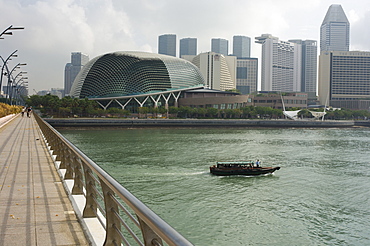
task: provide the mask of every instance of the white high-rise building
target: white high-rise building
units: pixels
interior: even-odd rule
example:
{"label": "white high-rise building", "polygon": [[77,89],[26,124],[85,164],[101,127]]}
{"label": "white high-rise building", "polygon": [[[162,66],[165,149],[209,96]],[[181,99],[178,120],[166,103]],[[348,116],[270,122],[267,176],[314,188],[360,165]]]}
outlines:
{"label": "white high-rise building", "polygon": [[204,78],[206,87],[217,90],[221,90],[223,91],[236,89],[236,66],[237,64],[235,56],[226,56],[213,52],[206,52],[200,54],[196,56],[186,56],[183,58],[189,60],[198,67]]}
{"label": "white high-rise building", "polygon": [[329,8],[323,21],[320,30],[320,51],[349,51],[350,33],[350,24],[340,4],[332,4]]}
{"label": "white high-rise building", "polygon": [[296,39],[294,40],[289,40],[289,42],[296,43],[301,45],[301,52],[302,56],[301,63],[302,61],[301,68],[301,86],[300,91],[305,92],[312,93],[315,97],[317,93],[317,41],[313,40],[304,40]]}
{"label": "white high-rise building", "polygon": [[256,37],[256,43],[262,44],[261,79],[261,91],[274,91],[293,92],[297,92],[301,90],[301,82],[302,50],[300,44],[290,42],[282,41],[270,34],[264,34],[259,37]]}

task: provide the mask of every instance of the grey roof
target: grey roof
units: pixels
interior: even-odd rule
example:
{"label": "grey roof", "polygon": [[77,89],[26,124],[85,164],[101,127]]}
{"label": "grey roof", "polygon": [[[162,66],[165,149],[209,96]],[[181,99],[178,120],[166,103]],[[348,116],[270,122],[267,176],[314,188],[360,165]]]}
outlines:
{"label": "grey roof", "polygon": [[341,5],[337,4],[332,4],[329,8],[324,19],[322,24],[330,22],[344,22],[349,23],[349,22]]}

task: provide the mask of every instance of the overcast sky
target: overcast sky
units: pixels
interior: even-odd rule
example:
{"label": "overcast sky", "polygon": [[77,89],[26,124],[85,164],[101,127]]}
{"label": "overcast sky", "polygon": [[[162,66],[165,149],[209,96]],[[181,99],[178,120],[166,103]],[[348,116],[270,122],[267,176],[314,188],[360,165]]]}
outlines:
{"label": "overcast sky", "polygon": [[[0,40],[0,55],[6,59],[13,51],[18,50],[18,57],[10,61],[9,65],[14,66],[18,63],[28,63],[21,69],[27,72],[30,94],[40,90],[64,87],[64,68],[66,63],[70,62],[71,52],[82,52],[89,55],[90,59],[109,52],[120,51],[144,51],[157,53],[158,35],[170,33],[177,35],[177,46],[179,50],[179,39],[186,37],[194,37],[198,39],[198,53],[210,51],[211,38],[224,38],[229,40],[229,53],[232,53],[232,36],[237,35],[250,36],[253,42],[255,37],[265,33],[269,33],[285,41],[289,39],[308,39],[319,40],[319,29],[328,9],[331,4],[341,4],[351,24],[350,50],[370,51],[370,5],[369,0],[339,0],[335,2],[327,0],[0,0],[0,33],[9,26],[24,26],[25,30],[13,31],[13,35]],[[252,43],[252,57],[261,57],[260,45]]]}

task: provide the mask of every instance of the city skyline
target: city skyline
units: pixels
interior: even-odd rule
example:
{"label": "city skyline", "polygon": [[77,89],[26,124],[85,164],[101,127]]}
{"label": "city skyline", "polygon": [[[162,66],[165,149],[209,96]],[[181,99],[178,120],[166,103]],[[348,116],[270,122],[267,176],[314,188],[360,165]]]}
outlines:
{"label": "city skyline", "polygon": [[[28,72],[30,93],[45,89],[63,87],[64,77],[64,65],[69,62],[71,52],[81,52],[89,55],[91,59],[106,52],[117,51],[144,51],[157,53],[157,46],[158,36],[165,33],[176,33],[178,38],[189,37],[195,37],[198,41],[198,53],[210,51],[210,39],[215,38],[224,38],[231,42],[234,35],[247,36],[253,38],[264,33],[270,33],[278,37],[282,40],[297,39],[308,40],[319,40],[320,27],[328,9],[333,2],[321,0],[311,1],[293,1],[283,5],[278,1],[271,2],[263,0],[256,2],[224,1],[218,0],[211,6],[203,2],[162,1],[158,4],[140,0],[135,2],[110,0],[106,1],[98,0],[93,3],[72,0],[66,1],[51,0],[46,2],[38,0],[22,1],[0,0],[0,7],[3,11],[0,20],[3,25],[0,29],[5,30],[9,25],[24,26],[25,30],[16,32],[0,41],[0,55],[6,56],[18,49],[18,57],[11,63],[22,62],[29,64],[22,69]],[[350,50],[370,51],[370,46],[367,41],[370,34],[366,32],[370,19],[370,8],[365,1],[356,1],[343,0],[334,3],[341,5],[351,24],[351,31]],[[261,48],[252,42],[251,47],[251,57],[261,58]],[[222,17],[215,18],[214,12],[222,13]],[[186,16],[180,15],[185,12],[190,13]]]}

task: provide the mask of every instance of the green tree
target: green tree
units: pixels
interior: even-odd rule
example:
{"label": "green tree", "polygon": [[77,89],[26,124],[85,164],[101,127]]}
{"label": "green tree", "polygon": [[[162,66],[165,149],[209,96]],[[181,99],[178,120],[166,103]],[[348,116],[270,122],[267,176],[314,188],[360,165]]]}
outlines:
{"label": "green tree", "polygon": [[219,110],[215,108],[211,107],[210,107],[206,109],[207,112],[206,113],[209,117],[214,118],[219,114]]}
{"label": "green tree", "polygon": [[170,115],[174,115],[172,116],[176,117],[178,116],[179,108],[178,107],[170,106],[168,111]]}

